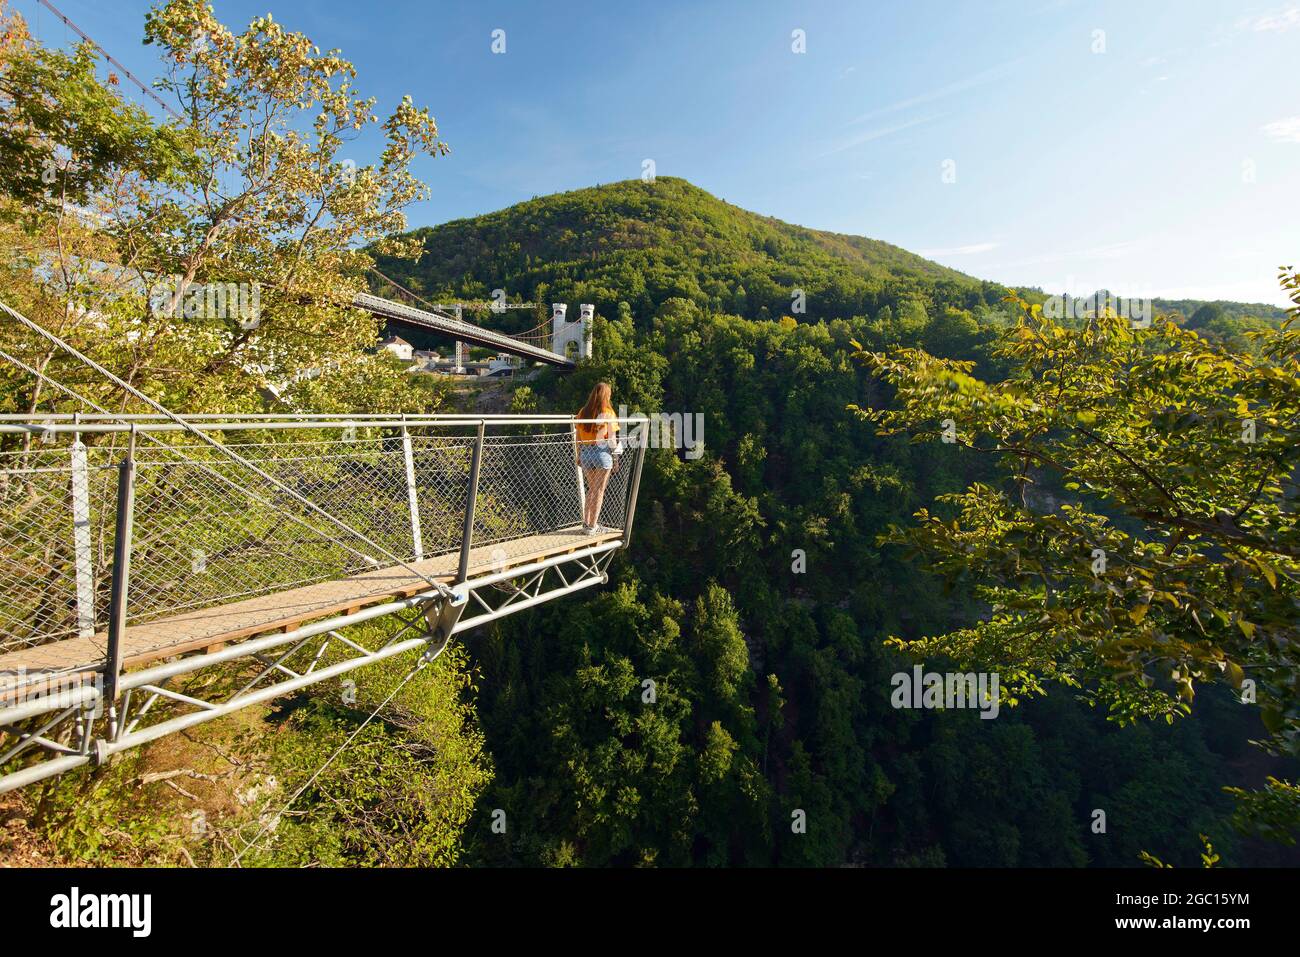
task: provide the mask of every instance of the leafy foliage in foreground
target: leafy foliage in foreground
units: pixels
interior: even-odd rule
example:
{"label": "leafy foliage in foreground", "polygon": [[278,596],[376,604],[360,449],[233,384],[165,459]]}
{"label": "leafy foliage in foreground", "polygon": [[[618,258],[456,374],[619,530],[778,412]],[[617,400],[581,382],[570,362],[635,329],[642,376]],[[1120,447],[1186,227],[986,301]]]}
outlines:
{"label": "leafy foliage in foreground", "polygon": [[[954,520],[921,508],[915,526],[892,530],[887,540],[913,548],[936,572],[971,586],[992,612],[974,625],[895,644],[921,658],[943,655],[964,667],[1001,671],[1015,694],[1037,692],[1044,678],[1074,685],[1119,721],[1187,713],[1199,683],[1224,682],[1259,704],[1270,750],[1300,754],[1300,682],[1296,653],[1296,609],[1300,594],[1300,524],[1295,504],[1300,453],[1294,429],[1300,414],[1300,336],[1288,324],[1259,333],[1255,352],[1233,352],[1164,320],[1145,330],[1113,316],[1096,317],[1077,329],[1062,328],[1022,301],[1023,316],[995,350],[1013,372],[998,382],[973,377],[971,362],[937,359],[918,349],[858,352],[858,358],[895,388],[896,408],[857,410],[887,435],[910,433],[916,441],[941,441],[997,457],[1012,483],[1006,488],[980,483],[943,499],[958,511]],[[1059,483],[1065,501],[1035,502],[1030,487],[1044,475]],[[1300,310],[1300,276],[1286,271],[1283,283]],[[1276,812],[1290,786],[1278,784],[1266,806]]]}
{"label": "leafy foliage in foreground", "polygon": [[[394,256],[411,254],[412,245],[392,236],[405,228],[404,209],[429,193],[410,170],[417,157],[446,152],[430,113],[403,99],[383,120],[353,85],[356,70],[336,51],[321,53],[307,37],[260,16],[239,34],[227,28],[201,0],[166,0],[146,16],[145,40],[159,52],[165,72],[159,84],[180,117],[159,125],[98,78],[90,49],[63,54],[31,41],[21,18],[0,8],[0,209],[0,292],[7,303],[120,374],[126,381],[178,411],[261,411],[268,405],[320,410],[426,411],[430,395],[365,350],[376,343],[378,328],[371,316],[347,306],[372,258],[362,244]],[[121,404],[113,390],[48,349],[29,356],[32,362],[106,407]],[[0,381],[0,408],[7,412],[52,411],[59,397],[19,381]],[[370,125],[383,128],[383,147],[372,163],[361,165],[342,155],[349,139]],[[0,330],[0,344],[24,355],[7,326]],[[216,293],[240,289],[241,302],[217,304]]]}

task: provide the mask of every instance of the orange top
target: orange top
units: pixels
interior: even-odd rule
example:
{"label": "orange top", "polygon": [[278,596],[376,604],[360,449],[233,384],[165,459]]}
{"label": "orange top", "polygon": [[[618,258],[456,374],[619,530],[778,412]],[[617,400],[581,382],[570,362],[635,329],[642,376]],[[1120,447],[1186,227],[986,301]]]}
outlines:
{"label": "orange top", "polygon": [[[577,437],[579,444],[594,444],[598,439],[597,431],[603,427],[599,424],[576,423]],[[611,419],[604,425],[611,430],[606,439],[613,439],[618,429],[618,422],[612,421],[615,417],[614,410],[607,406],[597,418],[604,419]]]}

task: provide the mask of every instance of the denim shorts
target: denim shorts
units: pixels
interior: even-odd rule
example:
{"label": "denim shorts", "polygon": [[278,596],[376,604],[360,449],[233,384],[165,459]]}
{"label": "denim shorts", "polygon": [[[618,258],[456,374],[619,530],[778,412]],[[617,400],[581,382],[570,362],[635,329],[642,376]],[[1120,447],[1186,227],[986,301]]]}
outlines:
{"label": "denim shorts", "polygon": [[580,449],[580,463],[583,468],[611,470],[613,465],[613,456],[607,449],[594,445],[582,445]]}

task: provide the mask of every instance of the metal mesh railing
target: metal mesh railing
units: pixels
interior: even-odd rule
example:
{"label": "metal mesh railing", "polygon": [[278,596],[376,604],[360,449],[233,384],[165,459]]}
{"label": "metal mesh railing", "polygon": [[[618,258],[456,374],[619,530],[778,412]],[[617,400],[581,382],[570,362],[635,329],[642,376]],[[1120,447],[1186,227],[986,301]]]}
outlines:
{"label": "metal mesh railing", "polygon": [[[182,431],[163,432],[134,446],[134,499],[126,621],[131,625],[394,566],[393,557],[444,579],[458,568],[478,423],[355,425],[306,421],[272,432],[259,423],[205,424],[222,444],[276,480],[271,485],[244,466]],[[121,425],[87,425],[79,438],[65,422],[22,449],[0,454],[0,654],[80,635],[102,635],[108,626],[120,467],[129,447]],[[578,534],[583,508],[571,425],[555,420],[528,425],[515,422],[492,429],[483,437],[469,567],[504,565],[553,543],[551,537]],[[609,529],[623,528],[635,455],[623,455],[625,462],[609,479],[600,521]],[[372,555],[363,544],[328,534],[300,499],[316,505],[378,547]],[[20,429],[11,419],[0,428]]]}
{"label": "metal mesh railing", "polygon": [[[575,458],[573,431],[539,435],[489,437],[484,444],[474,528],[475,546],[495,545],[475,565],[507,563],[535,546],[530,539],[581,525],[582,518],[582,496]],[[629,469],[619,468],[608,481],[599,521],[606,528],[621,529],[625,521]]]}
{"label": "metal mesh railing", "polygon": [[[5,530],[0,542],[0,652],[94,631],[103,621],[92,614],[93,600],[103,579],[104,555],[112,553],[111,526],[106,540],[102,524],[79,522],[73,498],[73,474],[80,473],[86,484],[85,505],[102,500],[115,484],[116,470],[98,465],[75,465],[71,447],[0,454],[0,522]],[[81,540],[82,561],[78,563],[78,536]]]}
{"label": "metal mesh railing", "polygon": [[[190,608],[215,605],[346,576],[391,563],[375,555],[369,561],[338,540],[313,528],[308,510],[292,498],[261,487],[241,488],[244,471],[236,462],[214,458],[210,450],[193,449],[175,453],[165,449],[144,449],[137,463],[131,578],[126,617],[130,624],[146,621]],[[382,505],[361,482],[339,483],[340,462],[326,459],[314,470],[294,461],[282,464],[271,456],[286,445],[278,442],[271,450],[259,449],[252,457],[263,469],[306,498],[320,505],[333,490],[340,496],[331,514],[361,512],[360,502],[373,503],[371,529],[382,524]],[[400,546],[394,553],[403,558],[410,549]]]}
{"label": "metal mesh railing", "polygon": [[[504,583],[481,575],[544,556],[595,557],[582,549],[582,475],[575,462],[574,421],[563,416],[308,416],[251,413],[183,419],[112,368],[121,366],[120,342],[95,333],[104,316],[45,309],[41,324],[0,301],[0,704],[65,673],[79,683],[90,670],[103,671],[106,697],[114,698],[124,666],[279,628],[415,591],[451,595],[446,583],[475,574],[480,585]],[[636,487],[628,467],[611,477],[599,521],[610,530],[624,527]]]}

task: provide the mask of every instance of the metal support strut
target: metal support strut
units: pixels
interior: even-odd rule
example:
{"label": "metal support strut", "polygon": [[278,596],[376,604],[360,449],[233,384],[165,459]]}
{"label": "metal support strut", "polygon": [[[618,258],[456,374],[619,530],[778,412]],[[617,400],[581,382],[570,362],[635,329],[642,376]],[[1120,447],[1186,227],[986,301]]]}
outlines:
{"label": "metal support strut", "polygon": [[109,703],[111,722],[122,669],[122,641],[126,626],[132,547],[136,468],[136,433],[133,427],[129,434],[126,456],[119,466],[119,477],[107,649],[105,665],[105,685],[104,700]]}
{"label": "metal support strut", "polygon": [[476,440],[472,453],[459,562],[457,584],[464,583],[468,577],[469,560],[473,536],[475,512],[478,494],[481,463],[485,438],[485,422],[478,421]]}

